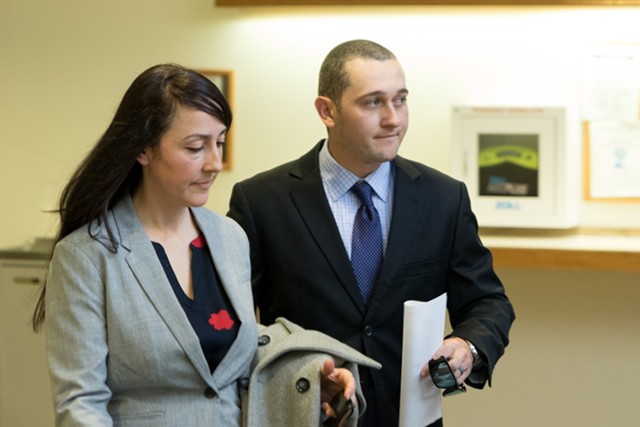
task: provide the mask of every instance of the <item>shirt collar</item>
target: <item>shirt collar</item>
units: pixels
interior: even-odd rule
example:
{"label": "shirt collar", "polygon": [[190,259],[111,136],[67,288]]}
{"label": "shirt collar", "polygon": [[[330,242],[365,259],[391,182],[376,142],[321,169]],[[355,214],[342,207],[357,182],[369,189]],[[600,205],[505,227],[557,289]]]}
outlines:
{"label": "shirt collar", "polygon": [[[340,165],[331,155],[328,150],[328,138],[324,143],[319,154],[319,164],[321,176],[328,196],[330,200],[335,201],[345,195],[350,189],[360,178]],[[373,172],[363,179],[373,188],[379,198],[386,204],[389,193],[389,186],[391,175],[391,162],[384,162]]]}

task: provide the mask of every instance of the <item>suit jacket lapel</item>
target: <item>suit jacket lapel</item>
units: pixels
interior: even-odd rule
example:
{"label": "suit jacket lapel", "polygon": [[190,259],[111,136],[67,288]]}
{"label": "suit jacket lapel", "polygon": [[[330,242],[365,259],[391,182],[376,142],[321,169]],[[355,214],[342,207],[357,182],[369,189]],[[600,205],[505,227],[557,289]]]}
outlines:
{"label": "suit jacket lapel", "polygon": [[320,175],[318,158],[318,154],[323,142],[321,141],[312,150],[295,162],[290,172],[293,181],[290,188],[293,203],[307,226],[310,233],[357,307],[364,313],[365,309],[352,268],[326,197]]}
{"label": "suit jacket lapel", "polygon": [[152,304],[160,315],[166,325],[198,371],[207,382],[211,384],[211,374],[198,339],[174,293],[152,245],[139,221],[137,214],[129,197],[125,197],[113,210],[116,224],[120,235],[121,246],[127,251],[126,260],[130,268]]}
{"label": "suit jacket lapel", "polygon": [[393,278],[398,276],[405,260],[415,230],[405,224],[419,224],[420,207],[423,202],[418,196],[418,186],[417,179],[420,175],[411,164],[401,157],[397,157],[394,161],[396,169],[395,174],[394,196],[392,218],[382,272],[371,303],[370,311],[384,301],[385,296],[391,289]]}

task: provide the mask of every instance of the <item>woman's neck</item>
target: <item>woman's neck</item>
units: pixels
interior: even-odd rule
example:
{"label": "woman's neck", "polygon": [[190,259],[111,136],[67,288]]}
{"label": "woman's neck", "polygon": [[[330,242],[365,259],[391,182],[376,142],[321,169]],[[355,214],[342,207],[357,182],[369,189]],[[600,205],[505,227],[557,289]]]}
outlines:
{"label": "woman's neck", "polygon": [[150,240],[163,244],[182,242],[189,243],[198,236],[199,230],[194,220],[188,207],[169,207],[160,203],[154,202],[154,199],[146,196],[144,192],[140,191],[134,193],[132,197],[133,203],[141,223]]}

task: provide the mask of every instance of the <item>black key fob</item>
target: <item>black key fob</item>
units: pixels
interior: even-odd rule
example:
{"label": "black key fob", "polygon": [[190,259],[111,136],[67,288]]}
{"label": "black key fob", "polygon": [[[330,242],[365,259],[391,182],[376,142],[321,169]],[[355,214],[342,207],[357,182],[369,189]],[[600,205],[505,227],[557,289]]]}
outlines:
{"label": "black key fob", "polygon": [[345,398],[343,392],[341,392],[336,394],[330,403],[329,403],[332,408],[336,414],[336,418],[328,418],[324,421],[323,426],[332,427],[340,427],[344,425],[344,421],[350,416],[353,411],[353,405],[352,401]]}

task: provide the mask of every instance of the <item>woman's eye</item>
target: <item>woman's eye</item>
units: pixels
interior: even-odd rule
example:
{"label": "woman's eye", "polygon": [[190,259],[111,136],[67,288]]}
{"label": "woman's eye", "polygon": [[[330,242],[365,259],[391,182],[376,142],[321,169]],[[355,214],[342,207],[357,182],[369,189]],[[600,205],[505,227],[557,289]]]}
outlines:
{"label": "woman's eye", "polygon": [[199,146],[201,147],[186,147],[188,151],[195,153],[199,152],[203,150],[203,146]]}

